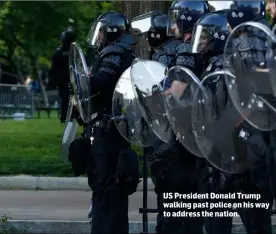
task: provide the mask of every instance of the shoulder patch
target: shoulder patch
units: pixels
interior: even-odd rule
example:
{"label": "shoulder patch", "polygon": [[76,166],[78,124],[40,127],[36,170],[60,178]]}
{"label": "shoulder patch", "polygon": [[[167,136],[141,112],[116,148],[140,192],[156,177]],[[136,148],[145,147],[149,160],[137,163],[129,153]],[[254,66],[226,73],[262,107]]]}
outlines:
{"label": "shoulder patch", "polygon": [[124,48],[120,47],[122,46],[114,45],[110,45],[106,47],[100,52],[100,56],[103,57],[109,54],[121,54],[125,52]]}
{"label": "shoulder patch", "polygon": [[161,63],[167,67],[171,66],[170,65],[170,63],[172,59],[172,57],[165,55],[163,55],[159,57],[158,60],[155,60]]}
{"label": "shoulder patch", "polygon": [[120,67],[121,63],[121,59],[120,56],[112,55],[108,55],[110,56],[107,56],[101,61],[105,63],[105,62],[110,63],[118,67]]}
{"label": "shoulder patch", "polygon": [[188,56],[190,55],[185,56],[183,55],[179,55],[178,57],[177,55],[176,61],[176,65],[189,66],[187,67],[195,68],[195,64],[196,62],[194,56]]}
{"label": "shoulder patch", "polygon": [[176,53],[177,48],[181,45],[181,41],[179,40],[173,40],[171,41],[170,41],[163,45],[162,48],[165,52],[166,51],[167,54],[172,56],[173,55],[177,54]]}

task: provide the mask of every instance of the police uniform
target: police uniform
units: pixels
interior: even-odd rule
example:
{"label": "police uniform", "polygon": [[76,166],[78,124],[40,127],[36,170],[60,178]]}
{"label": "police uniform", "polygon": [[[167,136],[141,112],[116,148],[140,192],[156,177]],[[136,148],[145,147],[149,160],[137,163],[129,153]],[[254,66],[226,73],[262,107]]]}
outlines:
{"label": "police uniform", "polygon": [[[197,188],[194,182],[196,179],[196,157],[184,148],[181,143],[178,142],[174,133],[172,131],[172,139],[168,144],[160,141],[154,144],[155,151],[150,159],[152,163],[150,163],[152,172],[156,184],[155,191],[157,194],[157,201],[158,207],[161,211],[157,217],[157,224],[156,231],[158,234],[169,233],[172,228],[175,233],[185,233],[191,231],[194,233],[202,233],[203,231],[201,220],[200,218],[191,218],[187,217],[183,218],[169,217],[164,217],[163,211],[164,209],[162,204],[167,201],[163,197],[163,192],[175,192],[184,193],[197,192]],[[162,63],[169,68],[175,65],[180,65],[195,70],[196,66],[195,56],[189,54],[190,50],[189,43],[178,40],[171,40],[152,54],[152,59]]]}
{"label": "police uniform", "polygon": [[[176,229],[175,226],[168,225],[168,218],[164,217],[163,210],[163,199],[162,197],[164,192],[171,192],[170,188],[166,190],[165,188],[172,183],[165,180],[165,176],[169,178],[170,174],[169,165],[168,167],[169,161],[169,157],[171,153],[175,154],[177,152],[171,148],[173,146],[171,144],[167,144],[162,141],[158,139],[154,142],[154,146],[152,148],[152,152],[148,155],[150,155],[150,166],[152,173],[152,178],[154,182],[155,186],[155,192],[157,195],[157,206],[160,211],[157,216],[157,221],[156,232],[161,234],[162,233],[168,232],[169,229],[172,228]],[[181,40],[172,40],[168,41],[160,47],[151,51],[150,59],[159,62],[163,64],[169,68],[173,66],[175,58],[176,48],[181,44]],[[167,154],[167,158],[163,156]]]}
{"label": "police uniform", "polygon": [[52,68],[51,70],[54,81],[58,88],[58,91],[61,102],[61,122],[65,122],[68,107],[70,94],[68,87],[68,83],[70,82],[69,69],[68,70],[69,64],[69,53],[70,45],[66,47],[62,46],[58,47],[52,58]]}
{"label": "police uniform", "polygon": [[[93,192],[92,229],[92,234],[128,234],[128,196],[135,191],[139,182],[138,160],[137,156],[130,148],[130,144],[124,140],[116,128],[111,119],[112,111],[112,100],[114,89],[119,78],[122,74],[131,64],[134,59],[133,52],[130,45],[122,44],[118,43],[105,47],[96,58],[93,65],[92,74],[90,81],[92,91],[92,95],[100,94],[93,98],[93,104],[94,112],[99,113],[100,119],[93,125],[92,136],[94,138],[91,147],[91,153],[96,165],[97,183]],[[118,167],[123,163],[129,162],[132,160],[137,160],[133,165]],[[125,171],[119,171],[122,167]]]}
{"label": "police uniform", "polygon": [[161,63],[165,65],[166,67],[171,68],[175,63],[175,55],[178,47],[181,45],[182,41],[180,40],[173,39],[173,40],[168,41],[160,47],[156,49],[154,49],[151,56],[151,60],[153,60]]}
{"label": "police uniform", "polygon": [[[196,179],[196,157],[189,152],[176,138],[175,134],[171,133],[172,137],[169,143],[155,144],[155,150],[151,164],[152,174],[155,174],[157,195],[159,193],[158,199],[159,207],[162,207],[162,203],[167,201],[162,197],[162,192],[173,192],[186,193],[197,192]],[[160,56],[161,51],[156,51],[153,57],[151,58],[164,64],[169,68],[176,65],[180,65],[189,68],[194,71],[199,68],[194,55],[190,55],[191,49],[188,41],[183,42],[184,33],[192,31],[194,25],[198,19],[208,11],[208,5],[203,1],[194,2],[186,1],[174,1],[171,6],[168,13],[167,34],[165,35],[175,38],[179,38],[182,40],[174,40],[161,47],[163,50],[166,46],[170,46],[166,56]],[[163,213],[159,213],[157,220],[156,232],[159,234],[165,234],[170,233],[173,228],[174,233],[188,233],[203,234],[203,226],[200,218],[194,217],[164,217]],[[175,34],[175,24],[177,24],[180,36]],[[177,19],[170,17],[175,16],[177,11]],[[174,41],[174,45],[170,44]],[[167,210],[171,212],[173,210]],[[173,201],[178,201],[174,199]]]}
{"label": "police uniform", "polygon": [[128,234],[128,196],[132,194],[136,191],[139,181],[139,168],[138,155],[131,148],[130,144],[121,135],[118,131],[113,120],[112,105],[112,101],[116,85],[119,79],[125,70],[130,67],[135,57],[132,48],[137,42],[130,32],[130,24],[126,16],[117,12],[106,12],[99,16],[90,30],[87,37],[88,46],[95,50],[92,68],[89,78],[90,84],[90,109],[88,114],[91,118],[88,124],[86,124],[91,145],[90,160],[87,160],[87,174],[89,184],[93,191],[92,200],[92,223],[91,234]]}
{"label": "police uniform", "polygon": [[193,73],[194,72],[199,78],[202,72],[202,63],[199,59],[199,57],[193,54],[190,53],[192,52],[191,49],[192,49],[190,40],[183,41],[181,45],[177,47],[176,52],[175,65],[178,65],[183,66],[190,69]]}

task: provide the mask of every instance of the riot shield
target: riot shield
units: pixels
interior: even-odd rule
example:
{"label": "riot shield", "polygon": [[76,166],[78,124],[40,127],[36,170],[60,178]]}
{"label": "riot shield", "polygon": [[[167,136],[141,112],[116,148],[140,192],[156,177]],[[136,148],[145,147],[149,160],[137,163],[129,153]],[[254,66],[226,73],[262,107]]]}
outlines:
{"label": "riot shield", "polygon": [[276,99],[275,95],[276,91],[276,66],[274,53],[275,49],[276,37],[268,27],[260,23],[254,22],[247,22],[238,26],[233,30],[226,43],[224,51],[224,66],[235,76],[226,76],[225,79],[230,96],[236,108],[245,120],[254,127],[260,130],[267,131],[274,130],[276,127]]}
{"label": "riot shield", "polygon": [[133,32],[133,33],[137,35],[142,34],[146,32],[150,29],[151,25],[152,25],[151,18],[153,11],[152,11],[145,14],[137,16],[132,18],[131,24],[131,28]]}
{"label": "riot shield", "polygon": [[65,127],[62,140],[62,158],[64,162],[65,163],[69,163],[69,149],[70,145],[75,138],[76,133],[78,124],[76,120],[75,119],[71,120],[71,117],[74,105],[74,97],[70,97],[65,124]]}
{"label": "riot shield", "polygon": [[276,24],[275,24],[272,29],[272,33],[275,34],[276,32]]}
{"label": "riot shield", "polygon": [[130,71],[133,88],[134,93],[139,105],[138,105],[146,122],[153,131],[162,141],[167,142],[171,139],[171,131],[169,122],[167,118],[164,103],[163,96],[162,87],[160,83],[164,80],[165,76],[166,67],[162,64],[158,62],[154,61],[147,60],[135,59],[131,67],[131,71]]}
{"label": "riot shield", "polygon": [[76,101],[77,105],[76,105],[81,118],[82,119],[84,123],[88,123],[91,119],[92,111],[91,98],[91,91],[89,79],[88,70],[85,58],[83,53],[82,50],[77,42],[72,43],[72,44],[70,48],[69,61],[69,66],[70,78],[74,93],[74,97]]}
{"label": "riot shield", "polygon": [[129,67],[122,75],[118,81],[115,88],[112,102],[113,116],[116,126],[120,133],[125,139],[131,143],[136,145],[145,147],[152,146],[154,141],[156,137],[145,121],[138,105],[137,98],[135,97],[131,81],[130,74],[131,67]]}
{"label": "riot shield", "polygon": [[171,68],[168,72],[167,77],[163,85],[165,105],[168,118],[172,128],[178,139],[186,149],[190,151],[194,156],[202,157],[201,151],[199,149],[195,140],[191,120],[191,112],[194,99],[195,92],[197,92],[197,89],[201,89],[202,94],[204,94],[204,87],[201,85],[199,80],[193,72],[187,68],[180,66],[176,66]]}
{"label": "riot shield", "polygon": [[223,71],[217,71],[206,76],[201,82],[206,92],[202,93],[202,89],[198,89],[195,95],[195,101],[192,107],[192,124],[196,142],[203,156],[214,166],[220,170],[227,173],[241,173],[245,171],[249,168],[249,163],[247,159],[247,140],[249,136],[248,130],[243,119],[234,106],[228,94],[224,78],[226,76],[231,76],[231,73]]}
{"label": "riot shield", "polygon": [[152,25],[152,16],[154,11],[152,11],[132,18],[131,24],[131,28],[132,34],[136,36],[137,42],[135,51],[135,55],[140,58],[146,59],[146,60],[150,59],[150,53],[148,49],[149,47],[147,39],[147,34],[149,30]]}

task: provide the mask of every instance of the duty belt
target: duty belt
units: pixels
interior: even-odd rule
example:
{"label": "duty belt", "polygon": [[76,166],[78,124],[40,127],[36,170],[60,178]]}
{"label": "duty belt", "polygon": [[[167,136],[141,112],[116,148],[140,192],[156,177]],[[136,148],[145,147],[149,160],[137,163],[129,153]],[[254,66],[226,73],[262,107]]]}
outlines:
{"label": "duty belt", "polygon": [[92,127],[93,127],[92,124],[87,124],[86,126],[85,124],[84,131],[84,136],[85,140],[90,140]]}
{"label": "duty belt", "polygon": [[113,120],[111,115],[103,115],[100,120],[95,121],[95,124],[94,122],[93,127],[94,127],[102,128],[108,130],[112,128],[114,120]]}

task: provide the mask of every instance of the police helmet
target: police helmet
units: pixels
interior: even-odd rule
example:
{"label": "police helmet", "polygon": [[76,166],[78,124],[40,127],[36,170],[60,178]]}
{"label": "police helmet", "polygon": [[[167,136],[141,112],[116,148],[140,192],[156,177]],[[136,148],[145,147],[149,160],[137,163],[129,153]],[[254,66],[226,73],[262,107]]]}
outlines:
{"label": "police helmet", "polygon": [[74,30],[72,27],[68,27],[66,30],[61,33],[61,35],[60,39],[63,45],[66,45],[70,44],[75,41],[76,37]]}
{"label": "police helmet", "polygon": [[261,21],[265,20],[265,5],[264,1],[233,1],[227,14],[227,19],[230,26],[233,29],[240,24],[241,24],[248,21]]}
{"label": "police helmet", "polygon": [[130,28],[130,24],[128,18],[124,15],[120,13],[116,12],[108,12],[99,16],[96,21],[95,21],[88,34],[87,39],[88,44],[95,49],[99,49],[99,48],[107,45],[116,42],[126,34],[129,32]]}
{"label": "police helmet", "polygon": [[149,44],[151,48],[157,48],[161,46],[165,43],[173,38],[172,36],[168,36],[167,33],[168,15],[163,13],[159,11],[153,11],[151,17],[151,26],[149,29],[147,33],[147,39]]}
{"label": "police helmet", "polygon": [[193,29],[194,26],[201,16],[202,16],[210,12],[209,7],[209,6],[206,1],[174,1],[169,9],[169,11],[168,16],[169,20],[167,28],[167,35],[170,36],[178,37],[182,37],[184,33],[191,33]]}
{"label": "police helmet", "polygon": [[227,24],[227,20],[226,15],[227,11],[221,11],[213,12],[202,16],[195,26],[192,37],[192,53],[197,53],[202,54],[223,52],[226,41],[230,33],[230,31]]}

